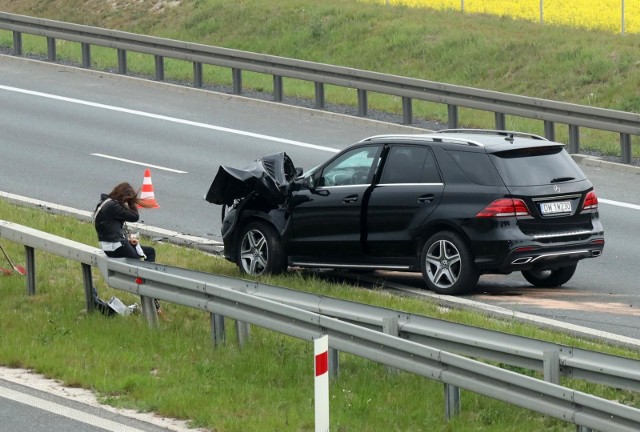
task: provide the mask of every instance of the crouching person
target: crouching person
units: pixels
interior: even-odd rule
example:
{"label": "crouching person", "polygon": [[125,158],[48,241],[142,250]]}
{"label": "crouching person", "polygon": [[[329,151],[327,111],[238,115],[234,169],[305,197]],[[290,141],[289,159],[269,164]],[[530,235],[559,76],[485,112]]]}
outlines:
{"label": "crouching person", "polygon": [[[146,208],[151,206],[138,198],[138,192],[127,181],[119,184],[108,194],[102,193],[93,215],[94,226],[100,243],[100,247],[109,258],[127,258],[142,259],[155,263],[156,253],[153,247],[140,245],[138,236],[129,234],[126,223],[139,221],[140,216],[139,211],[140,207]],[[156,299],[155,304],[158,312],[161,312],[160,306]]]}

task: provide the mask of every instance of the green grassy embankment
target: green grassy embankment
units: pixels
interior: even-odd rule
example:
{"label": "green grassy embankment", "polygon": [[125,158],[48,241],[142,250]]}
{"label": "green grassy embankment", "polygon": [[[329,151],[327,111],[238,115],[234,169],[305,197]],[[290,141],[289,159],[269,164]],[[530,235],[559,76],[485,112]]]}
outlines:
{"label": "green grassy embankment", "polygon": [[[68,385],[91,389],[106,403],[188,420],[194,425],[221,432],[242,431],[310,431],[314,430],[313,379],[313,344],[252,326],[250,342],[241,348],[237,345],[233,323],[227,322],[227,345],[215,348],[211,341],[209,314],[163,302],[163,308],[170,321],[161,321],[158,329],[150,329],[141,316],[109,318],[85,312],[82,276],[79,264],[36,250],[36,296],[26,296],[24,276],[0,276],[0,365],[30,369]],[[345,353],[340,353],[340,376],[330,381],[331,430],[342,431],[518,431],[524,423],[530,431],[572,431],[574,426],[469,392],[462,391],[462,414],[449,423],[444,421],[443,385],[409,373],[389,374],[383,366]],[[638,353],[507,320],[500,320],[463,310],[450,310],[424,300],[398,296],[377,288],[367,289],[327,281],[311,273],[294,271],[285,275],[263,278],[263,282],[318,294],[360,302],[593,350],[639,358]],[[0,218],[91,245],[96,243],[93,226],[75,219],[12,205],[0,199]],[[220,258],[194,250],[155,242],[160,263],[236,277],[240,276],[236,267]],[[640,395],[563,378],[563,385],[640,408]],[[115,294],[127,304],[139,301],[135,296],[106,287],[100,274],[94,269],[94,283],[104,300]],[[23,264],[23,246],[2,240],[3,244],[15,262]]]}

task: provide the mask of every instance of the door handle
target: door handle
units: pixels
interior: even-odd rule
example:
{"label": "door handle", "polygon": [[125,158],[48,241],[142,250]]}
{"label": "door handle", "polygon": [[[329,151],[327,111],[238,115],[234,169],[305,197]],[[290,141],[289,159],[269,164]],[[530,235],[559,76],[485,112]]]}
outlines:
{"label": "door handle", "polygon": [[358,201],[358,196],[356,195],[352,195],[343,199],[343,203],[347,204],[348,203],[353,203]]}
{"label": "door handle", "polygon": [[435,198],[436,197],[432,194],[429,194],[418,197],[418,201],[420,203],[428,203],[432,202]]}

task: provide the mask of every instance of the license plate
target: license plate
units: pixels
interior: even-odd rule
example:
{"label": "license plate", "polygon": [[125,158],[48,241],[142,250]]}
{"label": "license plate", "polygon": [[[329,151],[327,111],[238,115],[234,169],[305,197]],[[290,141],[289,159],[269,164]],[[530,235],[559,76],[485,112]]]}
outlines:
{"label": "license plate", "polygon": [[540,204],[541,208],[541,212],[543,215],[563,213],[571,213],[572,209],[571,208],[571,201],[560,201],[558,202],[554,202],[542,203]]}

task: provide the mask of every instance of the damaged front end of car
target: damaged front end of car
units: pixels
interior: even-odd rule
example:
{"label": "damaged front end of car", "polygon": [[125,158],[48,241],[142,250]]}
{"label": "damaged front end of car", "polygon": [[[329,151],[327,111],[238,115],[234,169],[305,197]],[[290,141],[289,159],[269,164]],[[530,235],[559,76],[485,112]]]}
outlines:
{"label": "damaged front end of car", "polygon": [[252,220],[264,220],[270,222],[282,235],[286,229],[292,188],[296,178],[302,174],[302,169],[294,167],[293,163],[286,153],[282,152],[261,157],[241,169],[224,166],[220,167],[204,199],[213,204],[222,205],[222,225],[221,232],[224,245],[224,257],[236,263],[237,257],[236,243],[237,223],[246,223]]}

